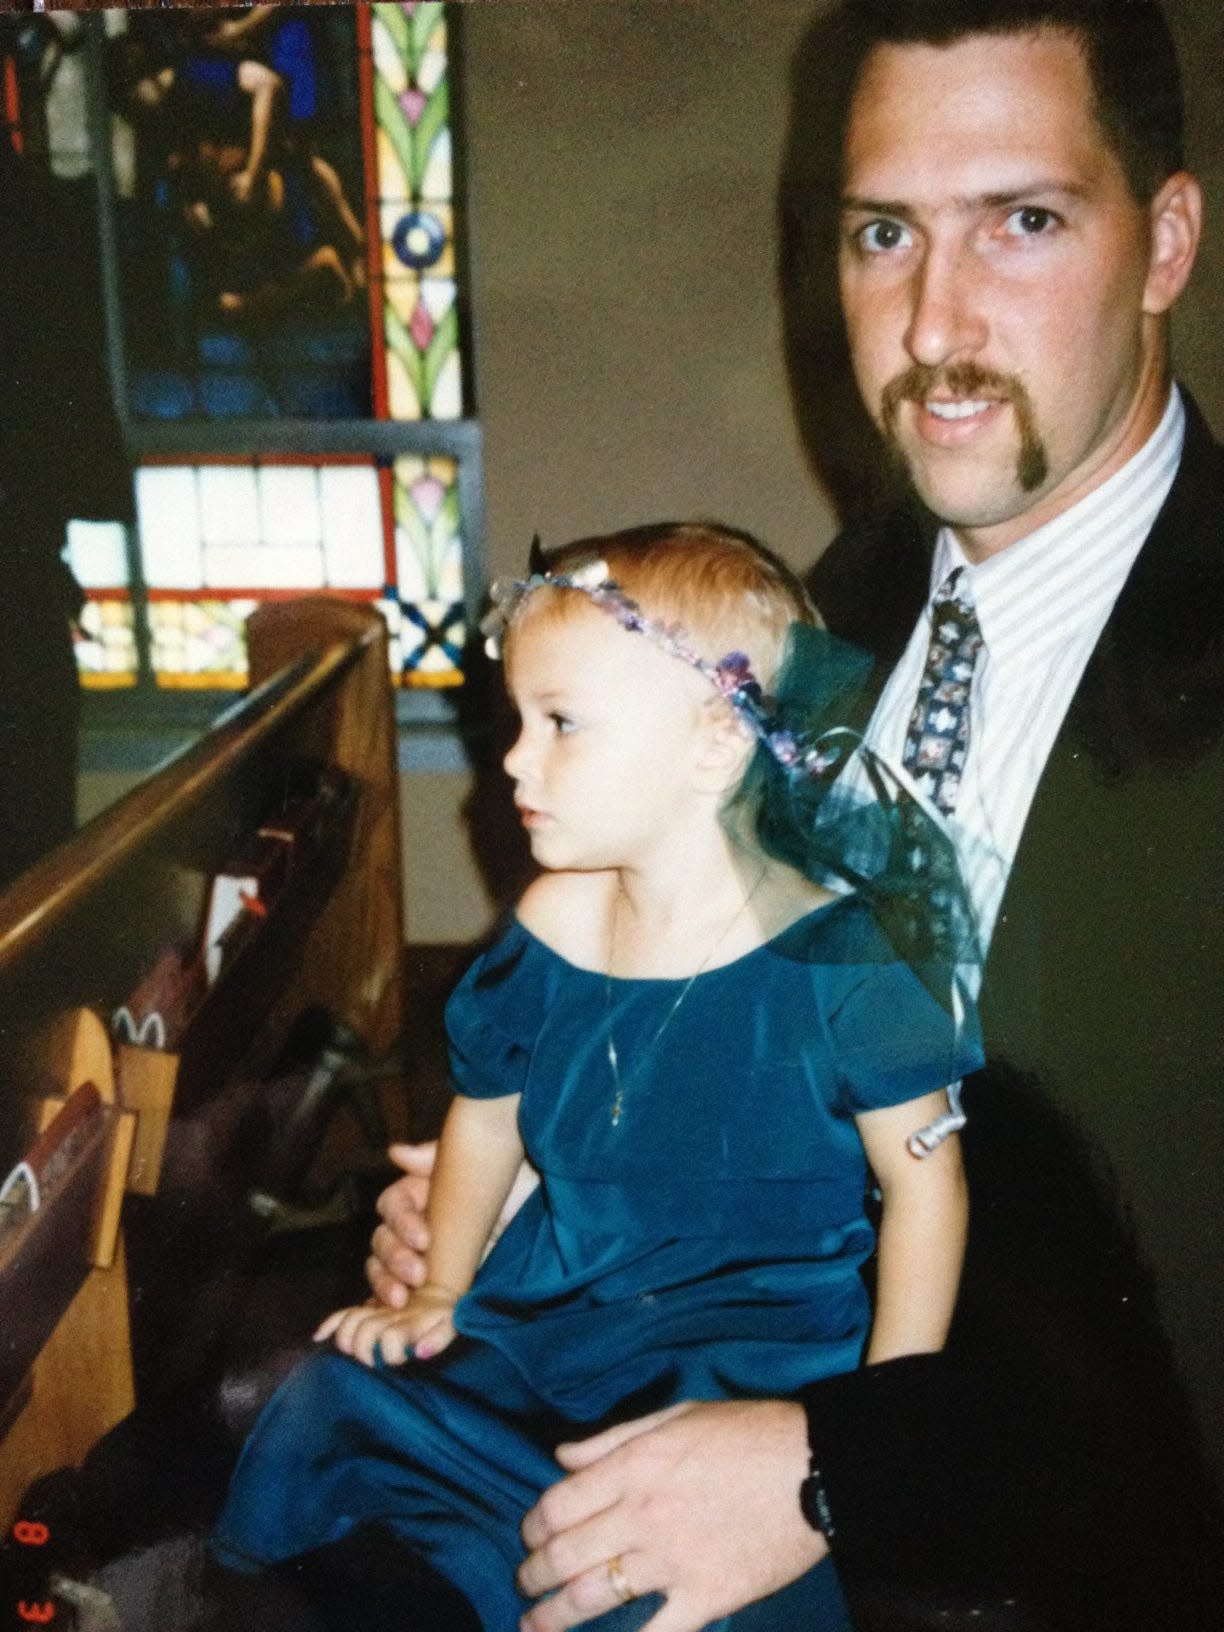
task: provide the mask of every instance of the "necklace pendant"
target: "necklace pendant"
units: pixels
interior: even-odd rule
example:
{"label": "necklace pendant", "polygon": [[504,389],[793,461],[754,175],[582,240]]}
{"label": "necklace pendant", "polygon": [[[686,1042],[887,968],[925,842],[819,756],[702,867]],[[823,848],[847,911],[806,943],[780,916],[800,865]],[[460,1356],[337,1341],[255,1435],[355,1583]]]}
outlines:
{"label": "necklace pendant", "polygon": [[621,1118],[623,1106],[622,1095],[618,1087],[611,1106],[610,1117],[611,1124],[614,1128],[618,1125]]}

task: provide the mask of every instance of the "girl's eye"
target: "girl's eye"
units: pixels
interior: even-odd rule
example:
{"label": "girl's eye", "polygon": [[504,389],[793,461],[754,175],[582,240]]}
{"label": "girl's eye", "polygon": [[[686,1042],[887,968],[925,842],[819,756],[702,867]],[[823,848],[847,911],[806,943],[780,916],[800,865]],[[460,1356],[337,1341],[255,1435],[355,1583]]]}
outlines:
{"label": "girl's eye", "polygon": [[902,223],[885,219],[871,221],[861,227],[854,236],[857,246],[867,254],[887,253],[907,246],[909,242],[909,231]]}
{"label": "girl's eye", "polygon": [[1058,218],[1051,210],[1037,206],[1024,206],[1014,211],[1009,215],[1005,224],[1005,230],[1014,236],[1027,237],[1040,235],[1048,232],[1058,224]]}
{"label": "girl's eye", "polygon": [[568,735],[574,728],[574,722],[567,716],[558,712],[551,712],[548,717],[557,735]]}

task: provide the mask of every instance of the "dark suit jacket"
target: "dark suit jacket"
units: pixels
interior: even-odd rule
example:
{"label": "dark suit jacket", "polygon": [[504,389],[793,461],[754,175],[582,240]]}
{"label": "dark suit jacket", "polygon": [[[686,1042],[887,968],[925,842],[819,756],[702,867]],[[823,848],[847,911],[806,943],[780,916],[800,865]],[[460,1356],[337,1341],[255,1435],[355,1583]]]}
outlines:
{"label": "dark suit jacket", "polygon": [[[1021,840],[986,967],[981,1005],[989,1065],[967,1085],[970,1244],[960,1305],[946,1355],[894,1363],[816,1385],[808,1400],[840,1534],[834,1543],[850,1582],[920,1584],[980,1606],[1018,1595],[1043,1625],[1134,1629],[1218,1625],[1224,1543],[1208,1467],[1224,1468],[1224,1210],[1219,1199],[1224,1163],[1224,456],[1192,403],[1179,474],[1091,659],[1045,769]],[[875,653],[880,683],[905,645],[928,590],[931,525],[908,514],[873,532],[840,538],[819,565],[812,586],[831,628]]]}
{"label": "dark suit jacket", "polygon": [[78,687],[70,624],[81,606],[78,586],[60,557],[68,519],[132,520],[131,475],[106,373],[92,182],[62,183],[33,171],[4,138],[0,140],[0,286],[5,304],[0,320],[0,564],[8,614],[0,647],[0,886],[73,831],[75,824]]}

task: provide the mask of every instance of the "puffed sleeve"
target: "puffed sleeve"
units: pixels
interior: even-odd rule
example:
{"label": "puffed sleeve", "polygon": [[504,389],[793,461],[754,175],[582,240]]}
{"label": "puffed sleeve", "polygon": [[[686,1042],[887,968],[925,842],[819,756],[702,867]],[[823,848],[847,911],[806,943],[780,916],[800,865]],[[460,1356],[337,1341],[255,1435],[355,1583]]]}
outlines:
{"label": "puffed sleeve", "polygon": [[973,1004],[963,1003],[964,1013],[956,1017],[934,997],[907,964],[892,957],[870,964],[850,986],[829,1019],[842,1104],[851,1114],[902,1104],[954,1083],[983,1064],[980,1033]]}
{"label": "puffed sleeve", "polygon": [[548,999],[549,966],[540,946],[516,919],[512,919],[497,941],[471,964],[451,996],[445,1011],[453,1085],[465,1097],[490,1098],[521,1094]]}

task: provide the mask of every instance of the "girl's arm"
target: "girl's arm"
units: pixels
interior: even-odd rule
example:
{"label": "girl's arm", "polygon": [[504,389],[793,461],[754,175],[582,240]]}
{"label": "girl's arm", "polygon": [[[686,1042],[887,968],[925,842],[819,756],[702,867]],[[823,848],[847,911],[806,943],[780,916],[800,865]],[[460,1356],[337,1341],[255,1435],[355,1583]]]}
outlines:
{"label": "girl's arm", "polygon": [[518,1095],[486,1099],[455,1097],[443,1128],[426,1212],[431,1236],[424,1283],[412,1291],[405,1307],[393,1310],[376,1303],[334,1312],[315,1333],[316,1342],[331,1337],[339,1349],[371,1366],[378,1355],[387,1364],[401,1364],[411,1351],[423,1359],[439,1353],[455,1336],[451,1316],[455,1303],[470,1287],[483,1252],[524,1156],[517,1128]]}
{"label": "girl's arm", "polygon": [[877,1362],[911,1354],[939,1351],[944,1345],[954,1308],[964,1254],[968,1214],[968,1201],[958,1137],[950,1136],[925,1158],[915,1158],[906,1147],[909,1136],[947,1110],[946,1092],[941,1091],[895,1107],[862,1113],[855,1121],[884,1200],[879,1234],[876,1307],[866,1361]]}
{"label": "girl's arm", "polygon": [[488,1241],[525,1155],[516,1122],[520,1095],[486,1099],[454,1098],[440,1138],[426,1215],[432,1241],[427,1254],[425,1287],[434,1286],[451,1291],[455,1300],[470,1288]]}

